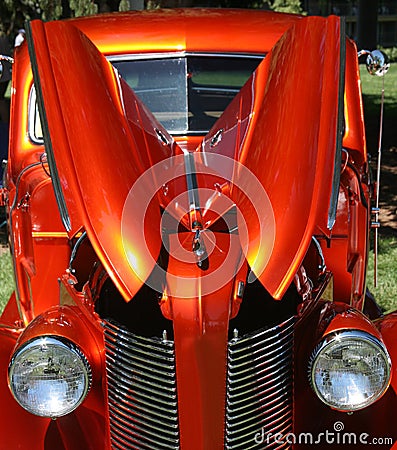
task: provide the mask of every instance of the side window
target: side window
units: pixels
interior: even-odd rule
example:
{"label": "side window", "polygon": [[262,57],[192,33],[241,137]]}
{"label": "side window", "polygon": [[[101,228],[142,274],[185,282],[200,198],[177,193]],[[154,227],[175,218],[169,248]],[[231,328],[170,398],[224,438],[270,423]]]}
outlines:
{"label": "side window", "polygon": [[28,134],[31,141],[36,144],[43,144],[43,136],[41,122],[39,114],[38,107],[36,99],[36,93],[34,85],[33,85],[30,92],[28,110]]}

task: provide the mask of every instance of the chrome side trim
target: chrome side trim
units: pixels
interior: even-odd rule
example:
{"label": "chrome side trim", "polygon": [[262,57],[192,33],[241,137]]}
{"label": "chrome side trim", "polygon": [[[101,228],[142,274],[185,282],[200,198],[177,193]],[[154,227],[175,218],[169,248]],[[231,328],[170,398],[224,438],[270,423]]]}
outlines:
{"label": "chrome side trim", "polygon": [[106,55],[107,60],[110,62],[117,62],[135,60],[169,59],[170,58],[183,58],[191,56],[195,57],[224,58],[246,58],[251,59],[253,58],[262,59],[267,55],[263,54],[257,54],[235,53],[216,53],[194,52],[174,51],[176,52],[166,52],[146,53],[142,53],[136,54],[132,53],[117,55]]}
{"label": "chrome side trim", "polygon": [[50,170],[52,183],[62,222],[67,231],[71,231],[71,223],[59,176],[53,151],[53,147],[51,137],[48,126],[47,117],[41,85],[41,81],[37,64],[36,51],[34,43],[33,34],[30,21],[28,22],[26,28],[27,41],[29,54],[33,76],[34,83],[36,91],[37,102],[43,133],[45,149]]}
{"label": "chrome side trim", "polygon": [[342,152],[342,145],[344,130],[344,102],[345,80],[346,52],[346,23],[344,17],[340,17],[340,68],[339,75],[338,98],[338,119],[336,141],[336,150],[334,164],[334,173],[332,185],[332,189],[329,207],[327,228],[331,231],[335,223],[338,201],[341,172]]}

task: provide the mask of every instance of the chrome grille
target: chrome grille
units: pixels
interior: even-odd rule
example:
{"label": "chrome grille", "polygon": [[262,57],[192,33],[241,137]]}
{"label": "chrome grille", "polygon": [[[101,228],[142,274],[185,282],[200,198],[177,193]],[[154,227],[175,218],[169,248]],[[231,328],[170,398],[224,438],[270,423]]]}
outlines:
{"label": "chrome grille", "polygon": [[179,435],[174,344],[172,341],[138,336],[111,322],[105,320],[104,325],[107,371],[111,437],[112,447],[116,449],[152,450],[179,449]]}
{"label": "chrome grille", "polygon": [[227,395],[226,400],[226,423],[225,450],[242,450],[272,448],[286,448],[289,444],[280,442],[275,436],[278,432],[283,435],[292,432],[292,356],[294,317],[272,328],[232,339],[228,345]]}
{"label": "chrome grille", "polygon": [[[112,448],[116,449],[153,450],[180,449],[176,384],[174,342],[158,338],[147,338],[135,335],[124,328],[108,321],[104,321],[109,404]],[[283,436],[292,431],[292,354],[294,317],[279,325],[241,337],[233,338],[228,344],[225,450],[243,450],[271,448],[284,448],[289,447],[271,439],[280,432]],[[255,442],[256,433],[265,441]]]}

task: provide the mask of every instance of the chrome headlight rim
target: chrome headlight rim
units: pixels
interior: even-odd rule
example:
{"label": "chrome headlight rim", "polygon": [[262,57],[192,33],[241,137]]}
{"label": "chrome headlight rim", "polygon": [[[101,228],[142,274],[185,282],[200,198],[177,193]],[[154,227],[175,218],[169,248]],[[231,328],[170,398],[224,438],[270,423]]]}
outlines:
{"label": "chrome headlight rim", "polygon": [[[322,402],[331,408],[343,412],[352,412],[361,410],[371,405],[381,398],[387,390],[391,381],[392,365],[390,356],[384,343],[371,333],[357,329],[342,329],[330,333],[323,337],[319,344],[315,347],[309,360],[308,371],[310,385],[317,396]],[[362,402],[350,407],[339,405],[329,402],[318,388],[314,380],[314,374],[319,357],[323,351],[338,343],[349,340],[360,342],[365,342],[369,345],[379,350],[385,363],[386,376],[385,377],[386,381],[379,390],[376,395],[370,396],[366,402]]]}
{"label": "chrome headlight rim", "polygon": [[[57,335],[39,335],[28,340],[17,347],[13,354],[8,367],[8,384],[11,392],[16,402],[23,408],[30,413],[37,416],[55,419],[69,414],[78,408],[83,402],[87,396],[91,388],[92,382],[92,372],[91,367],[87,358],[78,345],[66,337]],[[74,406],[62,410],[58,413],[46,414],[28,407],[18,396],[14,390],[13,381],[13,377],[15,373],[16,361],[24,354],[35,347],[41,347],[44,345],[56,345],[70,352],[76,357],[80,359],[83,369],[84,388],[78,399],[73,405]]]}

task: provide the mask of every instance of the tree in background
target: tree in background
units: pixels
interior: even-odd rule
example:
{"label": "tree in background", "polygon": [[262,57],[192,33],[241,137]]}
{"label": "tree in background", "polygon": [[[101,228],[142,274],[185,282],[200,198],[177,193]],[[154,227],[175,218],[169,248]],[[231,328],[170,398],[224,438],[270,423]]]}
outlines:
{"label": "tree in background", "polygon": [[26,20],[40,19],[45,20],[53,20],[62,18],[66,18],[92,14],[98,12],[98,4],[92,0],[3,0],[0,7],[1,21],[11,32],[23,27]]}
{"label": "tree in background", "polygon": [[26,21],[35,19],[52,20],[95,14],[96,13],[116,11],[120,10],[124,11],[132,9],[151,9],[161,7],[188,7],[197,6],[220,7],[263,8],[282,12],[299,13],[303,12],[300,0],[179,0],[2,0],[0,3],[0,27],[5,30],[11,44],[15,36],[18,29],[23,28]]}
{"label": "tree in background", "polygon": [[290,13],[301,14],[304,12],[302,8],[301,1],[299,0],[273,0],[269,5],[272,10],[280,12]]}
{"label": "tree in background", "polygon": [[[88,0],[70,0],[70,9],[73,13],[72,18],[73,16],[75,17],[96,14],[98,11],[98,6],[95,2]],[[47,0],[50,1],[52,0]]]}
{"label": "tree in background", "polygon": [[40,19],[45,20],[53,20],[94,14],[100,12],[104,12],[117,11],[119,8],[120,0],[26,0],[3,0],[0,4],[0,22],[4,24],[9,28],[15,30],[23,27],[26,20]]}
{"label": "tree in background", "polygon": [[378,0],[373,0],[369,2],[365,0],[358,0],[358,29],[357,31],[358,35],[357,37],[359,48],[372,49],[376,48],[377,42],[377,29],[378,7]]}

